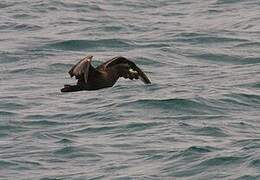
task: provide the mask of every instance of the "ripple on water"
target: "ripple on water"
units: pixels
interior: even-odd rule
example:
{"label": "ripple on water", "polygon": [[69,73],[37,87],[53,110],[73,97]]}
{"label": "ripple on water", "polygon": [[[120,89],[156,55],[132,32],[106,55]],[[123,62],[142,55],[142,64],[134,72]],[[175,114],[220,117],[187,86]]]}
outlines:
{"label": "ripple on water", "polygon": [[123,132],[130,132],[143,131],[147,129],[150,129],[154,127],[159,126],[165,123],[150,122],[146,123],[135,122],[137,123],[130,123],[123,127]]}
{"label": "ripple on water", "polygon": [[210,44],[210,43],[214,44],[219,43],[223,44],[224,43],[237,43],[248,42],[248,40],[236,38],[234,37],[226,37],[210,36],[209,34],[191,33],[180,33],[175,36],[175,41],[178,42],[186,42],[192,44]]}
{"label": "ripple on water", "polygon": [[17,116],[17,113],[12,112],[8,111],[0,111],[0,116],[3,117],[12,117]]}
{"label": "ripple on water", "polygon": [[9,70],[9,73],[14,74],[25,74],[29,75],[40,74],[45,73],[45,69],[41,68],[39,68],[33,67],[35,68],[30,67],[28,68],[20,68],[12,70]]}
{"label": "ripple on water", "polygon": [[34,114],[25,116],[25,119],[34,120],[48,120],[52,119],[54,120],[61,119],[67,116],[69,114],[62,113],[59,113],[55,114]]}
{"label": "ripple on water", "polygon": [[131,106],[139,108],[141,107],[147,109],[160,109],[164,111],[168,111],[171,110],[171,112],[182,113],[187,113],[195,115],[198,114],[202,114],[213,113],[215,114],[221,112],[222,110],[221,108],[215,107],[210,104],[210,102],[207,102],[202,99],[198,100],[175,98],[173,99],[146,99],[138,100],[126,103],[119,105],[120,106]]}
{"label": "ripple on water", "polygon": [[5,51],[1,51],[0,49],[0,64],[7,63],[14,63],[19,61],[20,60],[22,59],[19,57],[19,53],[10,53]]}
{"label": "ripple on water", "polygon": [[62,72],[66,71],[74,65],[72,64],[58,63],[52,63],[54,64],[50,64],[48,67],[48,73],[53,72],[53,73]]}
{"label": "ripple on water", "polygon": [[260,42],[244,42],[246,43],[241,43],[237,45],[233,46],[236,48],[251,48],[255,49],[256,48],[260,48]]}
{"label": "ripple on water", "polygon": [[78,129],[72,132],[75,133],[82,133],[86,134],[91,133],[105,133],[112,132],[110,133],[115,132],[113,131],[119,127],[116,126],[89,126],[91,127],[86,127]]}
{"label": "ripple on water", "polygon": [[222,148],[218,148],[211,146],[191,146],[187,148],[176,153],[167,159],[171,161],[177,158],[184,159],[191,162],[198,160],[198,158],[210,156],[211,154],[215,154],[217,152],[222,150]]}
{"label": "ripple on water", "polygon": [[2,9],[16,5],[15,4],[15,2],[1,2],[0,5],[0,9]]}
{"label": "ripple on water", "polygon": [[221,156],[219,157],[211,158],[203,161],[198,165],[204,167],[209,167],[211,168],[215,166],[232,165],[233,165],[240,162],[241,161],[245,160],[244,157],[228,156]]}
{"label": "ripple on water", "polygon": [[259,108],[260,106],[260,96],[256,94],[252,94],[238,93],[234,93],[230,94],[226,94],[225,97],[227,97],[220,100],[223,101],[231,105],[238,106],[250,107]]}
{"label": "ripple on water", "polygon": [[61,140],[57,141],[57,143],[66,144],[72,144],[74,142],[70,139],[66,138],[62,138]]}
{"label": "ripple on water", "polygon": [[216,127],[201,127],[203,128],[198,128],[191,130],[196,133],[196,135],[208,136],[217,137],[225,137],[229,136],[220,128]]}
{"label": "ripple on water", "polygon": [[194,57],[194,58],[207,61],[210,63],[223,64],[223,63],[228,64],[244,65],[247,64],[255,64],[260,63],[260,58],[256,57],[241,57],[237,55],[228,54],[220,53],[202,53],[198,54],[190,55],[190,57]]}
{"label": "ripple on water", "polygon": [[28,108],[28,107],[27,105],[22,103],[14,102],[8,101],[10,102],[6,101],[0,101],[0,109],[13,110],[20,110]]}
{"label": "ripple on water", "polygon": [[187,165],[182,164],[182,166],[186,166],[187,167],[182,170],[178,170],[174,172],[171,172],[171,175],[177,177],[193,177],[191,176],[197,177],[195,176],[201,177],[205,177],[209,176],[208,178],[212,179],[213,178],[218,178],[222,177],[223,178],[228,176],[229,175],[216,173],[208,174],[202,173],[206,171],[209,172],[213,171],[214,172],[216,168],[223,166],[227,167],[230,166],[234,166],[234,163],[240,163],[243,159],[242,157],[230,156],[221,156],[212,158],[208,158],[205,156],[208,159],[204,160],[203,160],[199,163],[191,162],[191,163]]}
{"label": "ripple on water", "polygon": [[42,27],[37,25],[29,24],[14,24],[13,26],[7,27],[10,29],[20,31],[26,31],[24,32],[31,31],[37,31],[42,29]]}
{"label": "ripple on water", "polygon": [[19,164],[18,163],[11,161],[0,159],[0,169],[4,170],[7,169],[14,167],[15,167]]}
{"label": "ripple on water", "polygon": [[41,127],[48,126],[54,126],[63,125],[66,123],[54,121],[48,120],[43,120],[44,118],[42,119],[41,117],[41,120],[34,119],[31,121],[27,121],[23,122],[24,125],[29,126]]}
{"label": "ripple on water", "polygon": [[243,150],[250,150],[259,149],[260,147],[260,139],[252,138],[250,139],[246,139],[238,140],[232,143],[232,146],[236,147],[240,147],[241,149],[241,146]]}
{"label": "ripple on water", "polygon": [[85,159],[87,161],[91,162],[95,161],[99,161],[103,159],[103,157],[95,152],[91,153],[90,154],[89,150],[87,151],[77,147],[71,146],[67,146],[58,149],[53,152],[53,154],[57,155],[59,157],[63,157],[69,159],[77,159],[75,158]]}
{"label": "ripple on water", "polygon": [[243,175],[245,176],[241,176],[235,179],[236,180],[258,180],[260,177],[260,175],[254,175],[256,176],[252,175]]}
{"label": "ripple on water", "polygon": [[256,159],[252,161],[251,160],[250,164],[252,167],[260,169],[260,159]]}
{"label": "ripple on water", "polygon": [[203,154],[212,152],[218,149],[213,147],[207,146],[192,146],[190,147],[183,152],[184,157],[185,156],[191,154]]}
{"label": "ripple on water", "polygon": [[132,45],[130,43],[125,40],[115,39],[102,39],[100,40],[68,40],[54,43],[46,45],[45,48],[49,49],[49,48],[62,50],[81,51],[98,51],[106,49],[115,48],[123,48],[121,49],[130,48]]}

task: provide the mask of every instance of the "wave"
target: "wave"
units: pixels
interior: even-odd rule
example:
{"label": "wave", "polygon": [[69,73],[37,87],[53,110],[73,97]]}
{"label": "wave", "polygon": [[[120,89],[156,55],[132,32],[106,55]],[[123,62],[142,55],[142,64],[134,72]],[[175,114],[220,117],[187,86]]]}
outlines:
{"label": "wave", "polygon": [[[99,133],[103,134],[103,133],[107,134],[108,133],[112,135],[113,134],[114,134],[117,136],[120,136],[124,133],[126,132],[129,133],[133,132],[142,131],[153,128],[162,124],[163,123],[151,122],[133,122],[123,125],[110,125],[90,126],[82,128],[77,129],[72,132],[75,133]],[[115,134],[118,134],[119,132],[119,135],[117,135]]]}
{"label": "wave", "polygon": [[193,57],[197,59],[200,59],[209,61],[211,63],[213,62],[219,64],[219,63],[236,64],[240,65],[249,64],[256,64],[260,63],[260,58],[256,57],[244,57],[244,58],[239,56],[230,54],[216,53],[201,53],[199,54],[190,55],[188,56]]}
{"label": "wave", "polygon": [[244,157],[234,156],[221,156],[219,157],[211,158],[203,161],[198,165],[201,166],[208,167],[217,166],[221,166],[231,164],[236,164],[242,161],[243,159],[244,161]]}
{"label": "wave", "polygon": [[192,131],[196,133],[196,135],[208,136],[219,137],[224,137],[228,136],[228,134],[224,132],[221,128],[215,127],[204,127],[200,128],[192,129]]}
{"label": "wave", "polygon": [[259,108],[260,106],[260,95],[255,94],[237,93],[230,93],[232,94],[227,94],[223,95],[227,98],[224,98],[220,99],[220,101],[225,102],[231,106],[244,107],[250,107]]}
{"label": "wave", "polygon": [[129,48],[133,46],[128,42],[126,40],[112,39],[103,39],[101,40],[67,40],[49,44],[45,45],[45,48],[49,48],[61,50],[82,51],[96,51],[113,48]]}
{"label": "wave", "polygon": [[120,39],[102,39],[98,40],[68,40],[52,43],[47,44],[41,48],[46,49],[66,50],[75,51],[96,51],[94,52],[103,51],[109,49],[117,49],[129,50],[137,48],[158,48],[169,47],[171,46],[167,43],[157,42],[158,43],[150,42],[145,42],[132,41]]}
{"label": "wave", "polygon": [[33,119],[35,120],[29,121],[28,120],[23,122],[23,125],[30,126],[35,126],[39,127],[40,125],[40,127],[47,126],[52,126],[63,125],[66,123],[62,122],[55,121],[45,120],[39,120]]}
{"label": "wave", "polygon": [[234,180],[256,180],[260,179],[260,175],[244,175],[237,178],[234,178]]}
{"label": "wave", "polygon": [[[218,156],[220,157],[208,158],[206,160],[202,160],[200,163],[196,163],[190,159],[189,160],[190,163],[188,164],[181,164],[182,166],[186,166],[186,168],[182,167],[182,170],[178,170],[179,168],[177,170],[170,172],[171,169],[169,168],[164,170],[166,171],[171,174],[170,175],[170,176],[179,177],[195,177],[197,176],[201,178],[203,177],[206,179],[212,179],[219,178],[221,179],[227,176],[231,176],[229,175],[221,175],[221,173],[216,173],[210,172],[211,169],[226,166],[224,167],[232,166],[235,164],[242,162],[244,158],[243,157],[235,156]],[[210,173],[205,173],[205,172],[209,172]],[[206,157],[208,156],[203,156]]]}
{"label": "wave", "polygon": [[237,1],[239,0],[217,0],[216,3],[218,5],[222,4],[220,5],[225,4],[223,5],[228,4],[234,4],[235,3],[248,2],[244,0]]}
{"label": "wave", "polygon": [[46,73],[50,74],[52,73],[56,74],[54,73],[60,72],[64,72],[65,70],[65,72],[69,70],[73,65],[73,64],[58,63],[54,63],[49,65],[48,66],[48,70],[47,68]]}
{"label": "wave", "polygon": [[225,37],[212,36],[207,34],[193,33],[180,33],[176,35],[174,41],[179,42],[186,42],[192,44],[198,44],[221,43],[221,44],[226,43],[232,43],[236,42],[239,43],[243,42],[244,43],[249,41],[245,39],[241,39],[232,37]]}
{"label": "wave", "polygon": [[16,68],[12,70],[7,70],[8,73],[13,74],[22,74],[29,75],[46,74],[52,74],[63,73],[65,71],[69,71],[67,70],[73,66],[73,64],[58,63],[54,63],[52,64],[51,64],[46,67],[40,67],[42,68],[36,67],[20,68]]}
{"label": "wave", "polygon": [[237,45],[233,46],[236,48],[254,48],[258,47],[259,49],[260,45],[260,42],[244,42],[246,43],[241,43]]}
{"label": "wave", "polygon": [[4,102],[0,101],[0,109],[3,109],[16,110],[26,109],[28,106],[24,104],[12,102]]}
{"label": "wave", "polygon": [[49,119],[47,120],[54,119],[61,119],[67,116],[67,114],[62,113],[59,113],[55,114],[39,114],[27,115],[24,117],[25,119],[34,120],[42,120]]}
{"label": "wave", "polygon": [[119,127],[116,126],[99,126],[95,127],[89,127],[78,129],[72,132],[75,133],[102,133],[112,131],[117,128]]}
{"label": "wave", "polygon": [[13,161],[8,160],[4,160],[0,159],[0,169],[4,169],[3,170],[7,168],[7,169],[13,166],[17,166],[19,164]]}
{"label": "wave", "polygon": [[60,148],[54,151],[53,154],[67,158],[71,159],[80,158],[88,158],[88,160],[93,161],[99,161],[103,159],[103,157],[95,152],[86,152],[86,150],[90,151],[86,148],[82,148],[73,146],[68,146],[66,147]]}
{"label": "wave", "polygon": [[37,31],[42,29],[44,27],[38,26],[40,25],[28,24],[24,24],[12,23],[14,24],[10,23],[12,24],[7,25],[3,27],[3,25],[0,29],[4,30],[3,29],[7,30],[7,29],[19,31]]}
{"label": "wave", "polygon": [[211,102],[208,102],[202,99],[201,100],[183,99],[179,98],[176,98],[172,99],[143,99],[125,103],[117,106],[130,106],[139,108],[141,107],[147,109],[156,109],[165,110],[167,111],[172,110],[172,112],[187,113],[194,115],[212,113],[216,114],[221,113],[223,109],[221,107],[213,106]]}
{"label": "wave", "polygon": [[209,146],[192,146],[186,149],[178,155],[181,156],[185,156],[185,157],[189,155],[198,154],[205,154],[216,151],[217,150],[219,149]]}
{"label": "wave", "polygon": [[0,63],[14,63],[19,61],[20,59],[21,61],[20,54],[14,53],[10,53],[5,51],[1,51],[0,49]]}
{"label": "wave", "polygon": [[3,116],[15,116],[18,114],[13,112],[7,111],[0,111],[0,115]]}
{"label": "wave", "polygon": [[2,9],[16,5],[16,3],[14,2],[0,2],[0,9]]}
{"label": "wave", "polygon": [[12,74],[26,74],[31,75],[40,73],[44,73],[46,71],[42,68],[31,67],[27,68],[20,68],[12,70],[7,71]]}
{"label": "wave", "polygon": [[252,138],[248,139],[236,140],[236,141],[232,143],[232,147],[238,148],[236,147],[242,147],[242,149],[246,151],[250,150],[259,149],[260,147],[260,139]]}

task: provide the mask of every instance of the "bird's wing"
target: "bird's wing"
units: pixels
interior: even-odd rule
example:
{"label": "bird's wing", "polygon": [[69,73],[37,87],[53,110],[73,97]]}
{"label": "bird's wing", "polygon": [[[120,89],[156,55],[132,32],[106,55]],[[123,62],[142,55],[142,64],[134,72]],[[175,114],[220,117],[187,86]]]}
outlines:
{"label": "bird's wing", "polygon": [[72,67],[68,73],[69,73],[71,77],[75,76],[77,80],[78,78],[79,80],[84,78],[85,83],[87,83],[88,76],[90,64],[90,60],[89,57],[85,57],[87,58],[84,58],[77,63],[77,64]]}
{"label": "bird's wing", "polygon": [[120,78],[121,77],[132,79],[139,79],[139,78],[146,84],[150,84],[151,82],[143,71],[133,62],[123,57],[116,57],[106,62],[99,67],[101,68],[112,69],[116,70],[119,74]]}

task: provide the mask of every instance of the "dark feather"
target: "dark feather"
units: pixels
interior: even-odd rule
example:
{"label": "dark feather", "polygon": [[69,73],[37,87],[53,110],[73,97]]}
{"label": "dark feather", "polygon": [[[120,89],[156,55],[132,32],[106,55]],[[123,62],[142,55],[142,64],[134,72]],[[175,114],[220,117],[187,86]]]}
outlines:
{"label": "dark feather", "polygon": [[75,76],[78,80],[76,85],[66,85],[60,90],[63,92],[69,92],[85,90],[97,90],[103,88],[112,87],[120,77],[128,78],[132,80],[135,79],[140,79],[146,84],[150,84],[151,82],[143,71],[133,62],[123,57],[116,57],[106,62],[95,68],[91,64],[91,60],[93,56],[88,56],[81,60],[68,71],[71,77]]}
{"label": "dark feather", "polygon": [[116,69],[120,74],[121,72],[120,77],[122,77],[132,79],[139,79],[139,78],[146,84],[150,84],[151,82],[143,71],[133,62],[123,57],[116,57],[106,62],[97,68],[99,68]]}
{"label": "dark feather", "polygon": [[81,60],[75,65],[70,69],[69,73],[71,77],[75,76],[77,78],[75,79],[80,79],[81,81],[84,80],[86,84],[87,82],[88,76],[90,64],[90,62],[93,56],[88,56],[86,57]]}

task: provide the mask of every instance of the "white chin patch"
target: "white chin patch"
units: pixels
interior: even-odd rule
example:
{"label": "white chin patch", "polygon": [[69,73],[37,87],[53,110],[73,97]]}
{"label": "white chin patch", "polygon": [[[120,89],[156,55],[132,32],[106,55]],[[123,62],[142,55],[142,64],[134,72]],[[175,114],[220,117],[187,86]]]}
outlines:
{"label": "white chin patch", "polygon": [[135,71],[134,70],[130,68],[129,71],[129,72],[135,74],[139,72]]}

